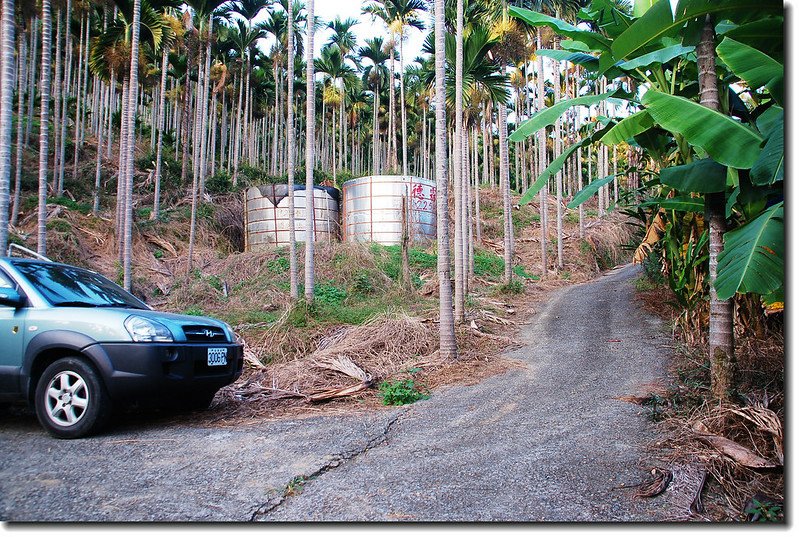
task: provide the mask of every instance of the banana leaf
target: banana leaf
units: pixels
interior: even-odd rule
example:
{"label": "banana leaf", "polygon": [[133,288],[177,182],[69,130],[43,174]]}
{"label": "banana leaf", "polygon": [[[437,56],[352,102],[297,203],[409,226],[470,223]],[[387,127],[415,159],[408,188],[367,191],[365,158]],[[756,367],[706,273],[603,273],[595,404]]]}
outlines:
{"label": "banana leaf", "polygon": [[530,202],[547,183],[550,177],[554,176],[562,167],[567,159],[579,148],[595,142],[605,134],[611,127],[606,126],[597,130],[592,134],[573,144],[567,148],[556,158],[552,161],[536,180],[521,197],[519,204],[522,205]]}
{"label": "banana leaf", "polygon": [[783,203],[779,203],[766,209],[760,216],[739,228],[724,234],[724,247],[718,258],[718,271],[714,286],[721,300],[730,299],[736,292],[768,295],[784,288],[784,210]]}
{"label": "banana leaf", "polygon": [[782,37],[784,30],[784,17],[780,16],[773,16],[764,18],[740,25],[735,25],[730,29],[717,32],[721,35],[731,38],[755,48],[781,63],[784,63],[784,40]]}
{"label": "banana leaf", "polygon": [[784,69],[783,65],[764,53],[752,47],[729,38],[725,37],[716,48],[718,55],[734,74],[747,83],[753,91],[764,86],[779,105],[783,105],[783,89]]}
{"label": "banana leaf", "polygon": [[527,120],[520,125],[508,138],[510,142],[520,142],[527,138],[539,130],[546,127],[554,124],[560,116],[564,114],[567,110],[575,106],[590,106],[606,99],[616,94],[618,90],[612,90],[600,95],[588,95],[558,102],[552,106],[542,110],[534,114]]}
{"label": "banana leaf", "polygon": [[565,50],[539,49],[534,54],[551,58],[558,61],[567,61],[582,66],[590,71],[595,71],[599,65],[599,59],[595,56],[580,52],[572,52]]}
{"label": "banana leaf", "polygon": [[625,142],[646,131],[654,125],[654,121],[645,109],[631,115],[623,119],[610,129],[599,141],[610,146]]}
{"label": "banana leaf", "polygon": [[537,12],[522,8],[511,6],[509,9],[509,14],[524,21],[532,26],[544,26],[548,27],[558,34],[586,44],[590,50],[599,51],[605,51],[610,50],[610,40],[602,35],[595,32],[584,30],[565,21],[542,14]]}
{"label": "banana leaf", "polygon": [[661,183],[683,192],[712,193],[725,191],[727,184],[727,168],[710,159],[701,159],[688,164],[661,169],[660,175]]}
{"label": "banana leaf", "polygon": [[610,175],[594,181],[577,193],[575,195],[573,199],[567,206],[567,208],[572,209],[577,207],[589,199],[595,194],[596,194],[601,187],[613,181],[615,175]]}
{"label": "banana leaf", "polygon": [[718,163],[740,169],[748,169],[758,160],[763,139],[761,135],[730,117],[684,98],[665,94],[651,89],[642,97],[642,102],[657,124],[670,132],[680,134],[692,145],[700,148]]}
{"label": "banana leaf", "polygon": [[758,159],[753,166],[750,175],[752,184],[760,186],[772,184],[784,180],[784,118],[780,117],[772,129],[762,150]]}
{"label": "banana leaf", "polygon": [[738,19],[765,13],[780,14],[784,8],[782,2],[777,0],[683,0],[678,3],[673,14],[670,0],[661,0],[650,8],[625,31],[614,40],[611,49],[616,60],[633,59],[638,51],[664,37],[674,36],[689,22],[709,14],[716,14],[719,21],[723,18]]}
{"label": "banana leaf", "polygon": [[522,205],[530,202],[547,183],[550,177],[554,176],[563,165],[570,155],[574,153],[577,149],[583,145],[583,140],[570,146],[561,153],[558,157],[554,159],[533,184],[528,188],[520,199],[519,204]]}
{"label": "banana leaf", "polygon": [[694,51],[695,47],[691,46],[673,45],[641,56],[626,62],[621,63],[617,66],[624,70],[628,71],[641,68],[646,68],[652,65],[657,64],[661,65],[669,62],[680,56]]}
{"label": "banana leaf", "polygon": [[705,208],[704,198],[699,198],[687,196],[679,196],[672,198],[654,198],[639,204],[641,207],[656,206],[661,207],[665,209],[686,212],[704,212]]}

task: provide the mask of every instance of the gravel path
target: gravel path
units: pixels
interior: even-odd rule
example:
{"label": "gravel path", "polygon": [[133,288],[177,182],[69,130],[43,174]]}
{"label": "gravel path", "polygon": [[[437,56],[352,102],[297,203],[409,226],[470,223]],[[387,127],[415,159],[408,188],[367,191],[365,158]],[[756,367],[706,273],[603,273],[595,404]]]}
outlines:
{"label": "gravel path", "polygon": [[203,521],[323,521],[382,520],[439,521],[636,521],[667,519],[669,493],[653,499],[634,499],[630,488],[619,488],[644,480],[649,457],[644,448],[657,436],[643,409],[614,397],[648,392],[646,386],[663,376],[668,338],[661,323],[639,309],[633,302],[635,268],[625,267],[594,282],[559,290],[520,335],[525,347],[508,354],[526,365],[474,385],[438,390],[431,399],[408,406],[379,412],[278,421],[223,429],[162,422],[125,424],[100,437],[62,442],[46,436],[31,416],[0,415],[0,520],[138,521],[142,520]]}

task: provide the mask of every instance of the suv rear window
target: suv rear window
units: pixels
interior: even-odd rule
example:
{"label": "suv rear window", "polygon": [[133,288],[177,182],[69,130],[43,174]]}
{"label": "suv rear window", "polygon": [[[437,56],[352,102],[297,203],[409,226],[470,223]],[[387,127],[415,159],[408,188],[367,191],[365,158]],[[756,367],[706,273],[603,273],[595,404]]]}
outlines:
{"label": "suv rear window", "polygon": [[117,307],[143,309],[149,309],[145,304],[123,289],[109,280],[95,273],[75,267],[50,263],[45,263],[25,261],[14,262],[15,267],[53,306],[90,307]]}

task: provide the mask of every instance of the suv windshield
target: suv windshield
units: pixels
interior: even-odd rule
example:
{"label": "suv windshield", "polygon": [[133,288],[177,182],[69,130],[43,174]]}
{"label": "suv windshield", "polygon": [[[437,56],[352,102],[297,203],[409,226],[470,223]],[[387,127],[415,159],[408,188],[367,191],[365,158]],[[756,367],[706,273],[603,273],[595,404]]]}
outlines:
{"label": "suv windshield", "polygon": [[18,261],[13,264],[43,296],[49,302],[54,306],[89,307],[116,307],[142,309],[149,309],[145,304],[123,289],[109,280],[95,273],[75,267],[50,263],[23,261]]}

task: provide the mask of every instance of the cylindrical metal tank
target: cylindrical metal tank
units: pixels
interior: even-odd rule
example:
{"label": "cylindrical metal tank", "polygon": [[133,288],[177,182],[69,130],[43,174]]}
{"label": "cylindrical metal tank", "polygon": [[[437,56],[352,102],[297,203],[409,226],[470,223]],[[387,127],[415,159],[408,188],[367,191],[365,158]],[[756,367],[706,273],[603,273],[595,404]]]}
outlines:
{"label": "cylindrical metal tank", "polygon": [[[271,246],[289,245],[289,201],[287,184],[269,184],[247,189],[245,196],[245,251],[261,251]],[[339,213],[340,192],[335,188],[320,186],[315,186],[313,190],[314,200],[314,234],[316,241],[327,241],[338,240],[340,234]],[[297,242],[305,239],[306,222],[306,194],[305,185],[294,185],[294,222]]]}
{"label": "cylindrical metal tank", "polygon": [[342,185],[343,203],[343,218],[342,222],[344,239],[351,242],[374,242],[386,245],[400,244],[402,239],[403,205],[403,196],[407,201],[407,208],[410,237],[412,242],[423,243],[436,238],[436,185],[434,181],[412,176],[388,176],[380,175],[361,177],[347,181]]}

